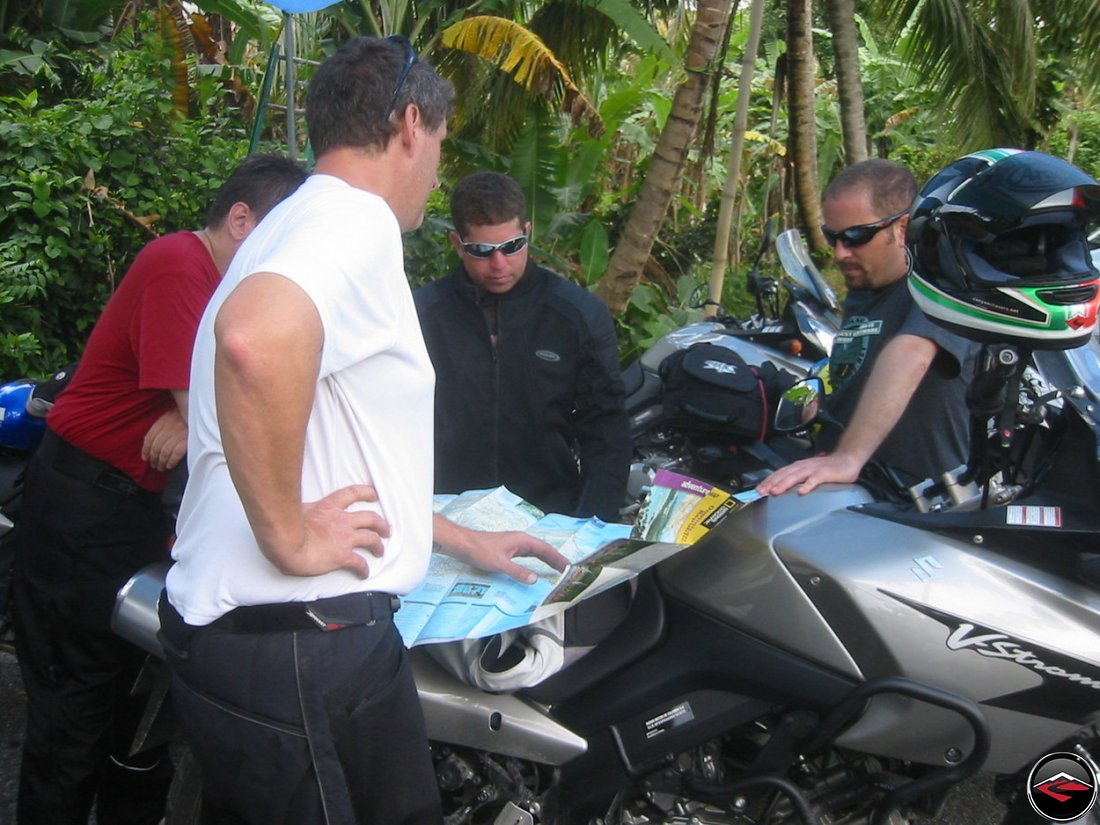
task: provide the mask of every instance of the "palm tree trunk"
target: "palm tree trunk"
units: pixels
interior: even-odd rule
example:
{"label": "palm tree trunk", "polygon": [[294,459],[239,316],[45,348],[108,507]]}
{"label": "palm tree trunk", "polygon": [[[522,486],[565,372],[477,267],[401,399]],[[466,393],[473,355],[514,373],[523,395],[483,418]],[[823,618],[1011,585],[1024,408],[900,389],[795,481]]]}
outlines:
{"label": "palm tree trunk", "polygon": [[787,40],[789,152],[795,200],[807,236],[814,251],[826,251],[828,246],[821,231],[820,188],[818,176],[814,90],[815,71],[812,40],[812,0],[787,0]]}
{"label": "palm tree trunk", "polygon": [[859,65],[859,44],[855,21],[855,0],[828,0],[827,5],[836,63],[836,75],[845,158],[847,166],[868,158],[867,131],[864,110],[864,98]]}
{"label": "palm tree trunk", "polygon": [[715,317],[720,306],[726,269],[728,264],[731,226],[740,172],[754,69],[760,40],[765,0],[754,0],[750,11],[749,32],[742,63],[734,128],[727,171],[718,218],[709,287],[709,302],[704,313],[708,317]]}
{"label": "palm tree trunk", "polygon": [[721,60],[718,48],[733,9],[733,0],[700,0],[685,60],[687,77],[677,89],[669,116],[661,135],[645,180],[603,277],[597,288],[597,294],[616,315],[625,310],[642,273],[682,175],[688,151],[703,113],[705,94],[710,80]]}

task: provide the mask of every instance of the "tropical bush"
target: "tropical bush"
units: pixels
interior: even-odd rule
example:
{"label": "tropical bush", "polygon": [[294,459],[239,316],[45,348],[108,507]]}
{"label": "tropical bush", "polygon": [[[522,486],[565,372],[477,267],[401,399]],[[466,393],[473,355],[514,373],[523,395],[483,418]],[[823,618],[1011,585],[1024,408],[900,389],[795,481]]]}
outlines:
{"label": "tropical bush", "polygon": [[[226,173],[248,150],[247,128],[224,102],[222,88],[216,78],[200,78],[190,92],[192,111],[184,116],[167,90],[172,66],[156,26],[150,22],[133,35],[125,33],[97,51],[51,46],[56,52],[26,73],[17,93],[0,98],[0,153],[7,161],[0,169],[0,358],[0,376],[43,375],[78,356],[97,315],[139,248],[154,236],[179,229],[201,227],[204,211]],[[64,96],[57,81],[57,65],[63,65],[68,77],[63,89],[79,89],[79,96]]]}

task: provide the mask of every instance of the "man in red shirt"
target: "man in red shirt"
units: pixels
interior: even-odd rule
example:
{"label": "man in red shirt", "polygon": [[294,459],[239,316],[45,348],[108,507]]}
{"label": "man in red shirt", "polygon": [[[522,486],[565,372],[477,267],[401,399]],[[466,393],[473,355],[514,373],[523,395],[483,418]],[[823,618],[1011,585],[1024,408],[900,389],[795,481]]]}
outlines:
{"label": "man in red shirt", "polygon": [[143,708],[128,695],[145,654],[111,632],[110,619],[117,591],[139,568],[156,561],[167,561],[172,519],[160,500],[171,469],[180,463],[187,446],[187,392],[192,348],[199,318],[237,249],[261,218],[305,179],[305,169],[287,158],[258,154],[245,160],[219,189],[202,230],[177,232],[154,240],[141,251],[105,307],[92,332],[76,374],[48,416],[46,436],[28,469],[17,542],[13,589],[16,647],[27,697],[27,728],[20,778],[18,818],[22,825],[85,824],[94,800],[100,825],[154,825],[162,816],[172,768],[165,748],[130,756],[129,747]]}

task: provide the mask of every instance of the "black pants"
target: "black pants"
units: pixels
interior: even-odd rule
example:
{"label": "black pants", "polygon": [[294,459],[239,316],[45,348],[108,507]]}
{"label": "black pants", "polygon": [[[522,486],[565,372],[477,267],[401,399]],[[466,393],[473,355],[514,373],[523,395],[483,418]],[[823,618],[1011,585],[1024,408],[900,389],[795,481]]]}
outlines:
{"label": "black pants", "polygon": [[161,599],[162,631],[173,673],[172,695],[183,733],[199,764],[203,782],[204,824],[241,823],[261,825],[439,825],[442,819],[424,722],[407,654],[391,619],[326,632],[319,629],[257,633],[184,625],[176,612]]}
{"label": "black pants", "polygon": [[112,632],[109,625],[117,591],[126,580],[146,564],[165,560],[170,526],[154,494],[127,495],[75,480],[34,458],[30,464],[18,530],[13,588],[16,648],[27,698],[27,727],[20,777],[18,816],[21,825],[85,825],[94,800],[100,825],[154,825],[162,817],[172,769],[164,746],[130,757],[129,750],[144,704],[144,696],[131,697],[130,690],[144,660],[144,653]]}

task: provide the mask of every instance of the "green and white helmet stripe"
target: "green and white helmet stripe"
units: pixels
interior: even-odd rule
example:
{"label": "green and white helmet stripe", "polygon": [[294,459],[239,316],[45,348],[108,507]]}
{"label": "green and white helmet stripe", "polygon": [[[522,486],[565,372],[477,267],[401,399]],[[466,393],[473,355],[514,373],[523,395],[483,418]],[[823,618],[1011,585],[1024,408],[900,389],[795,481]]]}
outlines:
{"label": "green and white helmet stripe", "polygon": [[1000,335],[1017,333],[1029,340],[1055,343],[1075,339],[1081,336],[1080,324],[1072,324],[1073,320],[1081,317],[1081,307],[1077,305],[1054,306],[1040,299],[1036,293],[1042,288],[1024,287],[1002,288],[994,289],[1009,299],[1031,308],[1038,315],[1037,319],[1020,318],[1004,312],[999,312],[993,306],[979,306],[951,295],[921,278],[911,275],[908,280],[909,290],[919,308],[930,317],[961,328]]}
{"label": "green and white helmet stripe", "polygon": [[1014,155],[1019,154],[1022,150],[1010,148],[997,148],[978,151],[970,154],[965,157],[979,158],[987,160],[994,164]]}

